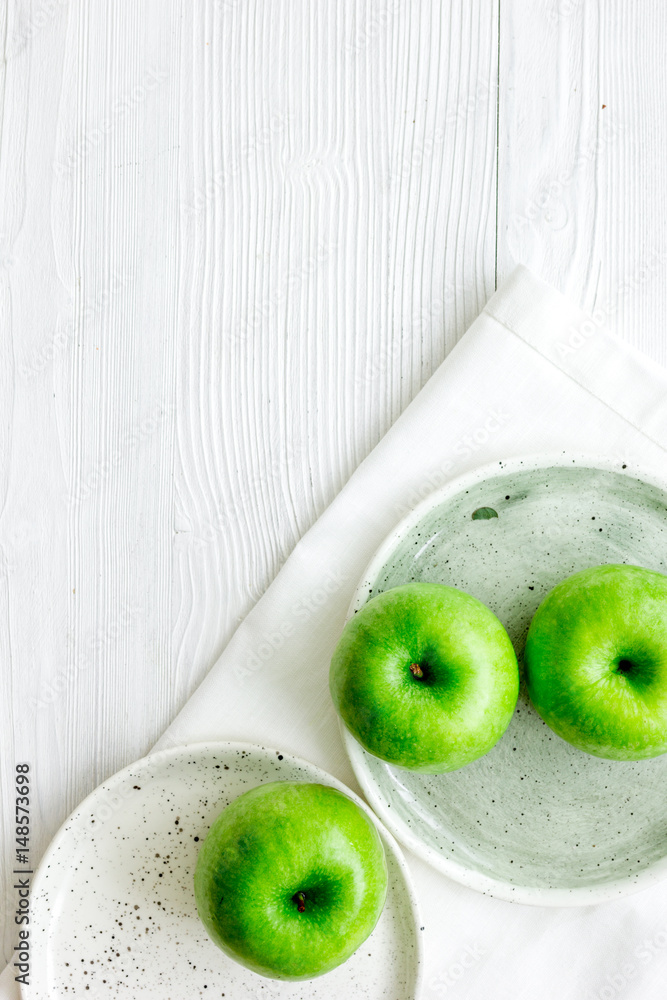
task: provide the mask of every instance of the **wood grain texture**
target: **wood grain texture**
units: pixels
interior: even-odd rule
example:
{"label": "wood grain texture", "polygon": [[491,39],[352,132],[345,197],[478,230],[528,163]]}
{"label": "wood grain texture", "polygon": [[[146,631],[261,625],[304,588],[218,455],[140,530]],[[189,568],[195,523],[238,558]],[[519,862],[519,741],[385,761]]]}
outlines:
{"label": "wood grain texture", "polygon": [[391,0],[381,3],[232,0],[117,0],[113,3],[11,0],[2,10],[6,60],[2,67],[0,277],[2,327],[1,596],[3,869],[5,955],[13,943],[10,882],[12,777],[16,760],[31,760],[35,779],[33,856],[35,861],[71,808],[102,779],[149,749],[302,535],[456,342],[494,289],[496,161],[497,8],[494,2],[425,3]]}
{"label": "wood grain texture", "polygon": [[[11,780],[15,761],[31,761],[34,781],[32,855],[35,860],[73,805],[123,761],[144,752],[172,715],[171,640],[173,433],[179,244],[177,202],[179,63],[179,10],[162,2],[149,4],[9,6],[1,157],[5,182],[2,224],[10,259],[3,277],[3,349],[10,353],[11,435],[1,463],[7,482],[0,526],[5,571],[2,578],[3,664],[3,873],[8,877]],[[9,944],[14,920],[6,923],[5,948]]]}
{"label": "wood grain texture", "polygon": [[580,302],[605,324],[662,364],[667,364],[667,339],[663,331],[667,307],[667,198],[664,167],[667,155],[667,131],[665,127],[667,7],[659,3],[588,2],[584,0],[544,0],[528,5],[516,0],[503,0],[500,35],[499,224],[499,279],[506,275],[517,262],[525,263]]}
{"label": "wood grain texture", "polygon": [[35,777],[33,857],[37,858],[69,810],[104,777],[146,752],[183,703],[300,538],[467,328],[514,261],[523,261],[592,308],[639,347],[664,362],[665,265],[665,6],[661,3],[492,0],[271,0],[9,0],[0,6],[0,186],[0,708],[4,955],[14,943],[9,873],[13,764],[30,759]]}
{"label": "wood grain texture", "polygon": [[174,671],[180,701],[188,695],[301,536],[429,376],[493,290],[494,255],[496,30],[492,6],[456,4],[444,15],[438,4],[287,4],[222,6],[217,17],[193,19],[193,87],[183,107],[184,145],[191,151],[196,193],[183,214],[183,241],[192,252],[182,266],[184,328],[191,332],[179,351],[175,476],[177,496]]}

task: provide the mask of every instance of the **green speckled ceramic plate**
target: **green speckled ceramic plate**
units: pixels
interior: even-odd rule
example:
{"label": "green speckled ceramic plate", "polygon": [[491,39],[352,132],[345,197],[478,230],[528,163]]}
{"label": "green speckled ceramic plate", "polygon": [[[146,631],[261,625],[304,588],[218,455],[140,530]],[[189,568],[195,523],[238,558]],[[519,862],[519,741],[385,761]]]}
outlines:
{"label": "green speckled ceramic plate", "polygon": [[[582,753],[558,738],[535,713],[522,686],[518,706],[507,732],[488,755],[458,771],[442,775],[422,775],[391,767],[370,755],[344,730],[344,739],[356,775],[374,810],[402,843],[451,878],[488,894],[526,903],[560,905],[589,904],[631,893],[667,876],[667,755],[644,762],[609,762]],[[356,590],[350,614],[379,592],[412,581],[430,581],[456,586],[480,599],[497,614],[509,632],[520,660],[530,620],[541,600],[555,584],[579,569],[604,563],[631,563],[667,573],[667,493],[663,485],[625,463],[559,457],[550,461],[531,459],[501,462],[453,482],[426,499],[383,543]]]}

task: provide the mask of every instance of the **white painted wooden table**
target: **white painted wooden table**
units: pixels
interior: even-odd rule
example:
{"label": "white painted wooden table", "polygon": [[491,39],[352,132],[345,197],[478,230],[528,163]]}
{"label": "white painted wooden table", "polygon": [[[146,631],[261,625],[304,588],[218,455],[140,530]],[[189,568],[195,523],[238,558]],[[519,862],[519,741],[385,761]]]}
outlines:
{"label": "white painted wooden table", "polygon": [[521,261],[601,315],[610,327],[663,364],[667,359],[666,194],[667,5],[661,0],[328,0],[6,0],[0,6],[0,89],[0,724],[5,958],[13,946],[13,776],[16,761],[32,762],[35,861],[72,807],[106,776],[147,751],[195,687],[297,541],[441,361],[515,262]]}

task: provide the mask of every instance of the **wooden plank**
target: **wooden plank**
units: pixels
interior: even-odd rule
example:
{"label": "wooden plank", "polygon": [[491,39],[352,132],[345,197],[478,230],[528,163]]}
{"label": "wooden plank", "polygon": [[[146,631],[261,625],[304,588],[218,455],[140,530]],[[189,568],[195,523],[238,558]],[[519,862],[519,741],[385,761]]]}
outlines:
{"label": "wooden plank", "polygon": [[[3,802],[9,806],[14,762],[27,759],[33,765],[33,861],[70,810],[97,783],[123,763],[144,753],[171,717],[171,598],[174,365],[177,320],[178,206],[177,185],[180,20],[176,3],[149,3],[43,5],[41,19],[36,5],[10,4],[0,158],[5,196],[0,226],[9,258],[2,280],[3,336],[13,358],[11,439],[0,463],[8,478],[1,525],[1,543],[7,567],[2,580],[3,676]],[[4,862],[10,858],[10,809],[3,808]],[[12,916],[3,926],[5,955],[14,939]]]}
{"label": "wooden plank", "polygon": [[603,323],[663,364],[667,363],[667,338],[663,335],[667,298],[667,200],[664,181],[667,140],[665,125],[667,8],[657,0],[633,5],[617,0],[599,5],[579,0],[542,0],[528,5],[517,0],[502,0],[500,42],[499,219],[499,277],[506,275],[516,262],[523,262],[579,300]]}
{"label": "wooden plank", "polygon": [[183,238],[190,251],[182,270],[183,327],[193,333],[182,341],[178,357],[177,562],[174,584],[176,624],[174,675],[180,701],[191,691],[300,537],[437,366],[494,289],[497,8],[490,3],[282,4],[236,4],[204,25],[198,16],[192,23],[193,89],[182,116],[195,180],[195,195],[184,223]]}
{"label": "wooden plank", "polygon": [[[486,0],[316,3],[299,0],[162,0],[28,4],[13,0],[0,13],[7,60],[0,68],[0,175],[6,196],[0,204],[1,427],[0,718],[2,802],[11,805],[14,761],[31,760],[35,775],[33,855],[36,859],[67,813],[100,780],[149,749],[301,536],[433,371],[494,290],[497,4]],[[11,858],[11,810],[3,808],[3,859]],[[3,952],[9,956],[15,927],[3,919]]]}

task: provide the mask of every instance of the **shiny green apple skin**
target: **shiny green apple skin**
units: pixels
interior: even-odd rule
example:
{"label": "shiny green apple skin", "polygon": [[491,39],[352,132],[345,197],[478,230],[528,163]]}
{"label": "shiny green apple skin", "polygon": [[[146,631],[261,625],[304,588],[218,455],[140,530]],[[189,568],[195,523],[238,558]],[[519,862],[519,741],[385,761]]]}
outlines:
{"label": "shiny green apple skin", "polygon": [[530,625],[524,655],[526,678],[530,697],[541,718],[563,739],[591,755],[613,760],[642,760],[667,752],[667,576],[633,565],[605,565],[582,570],[558,584],[540,605]]}
{"label": "shiny green apple skin", "polygon": [[313,783],[284,781],[259,785],[234,800],[215,820],[199,853],[195,874],[195,895],[199,915],[213,941],[230,957],[260,975],[273,979],[294,980],[312,979],[331,970],[349,958],[373,930],[381,914],[387,893],[387,871],[384,849],[375,825],[357,804],[333,787]]}
{"label": "shiny green apple skin", "polygon": [[[486,754],[504,734],[516,706],[519,684],[517,661],[512,644],[502,624],[490,610],[477,599],[453,587],[428,583],[413,583],[387,590],[367,602],[348,622],[333,655],[330,670],[330,690],[334,704],[346,727],[368,752],[393,765],[425,773],[442,773],[455,770]],[[423,677],[415,677],[410,665],[419,664]]]}

